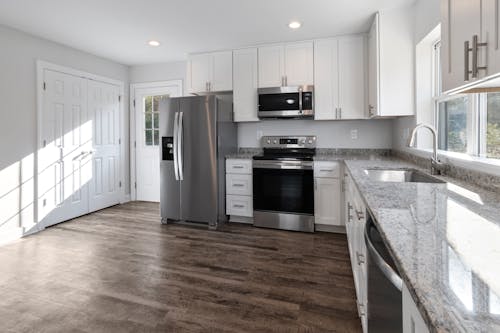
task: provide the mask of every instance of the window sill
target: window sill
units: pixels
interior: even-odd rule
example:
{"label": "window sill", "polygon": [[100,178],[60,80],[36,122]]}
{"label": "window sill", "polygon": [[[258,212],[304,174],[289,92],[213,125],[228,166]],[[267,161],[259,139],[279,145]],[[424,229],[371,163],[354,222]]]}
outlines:
{"label": "window sill", "polygon": [[[466,154],[444,151],[438,150],[438,159],[443,162],[459,167],[479,172],[491,174],[496,176],[500,176],[500,159],[495,159],[472,156]],[[433,152],[431,149],[413,148],[405,148],[402,149],[407,153],[426,158],[431,158]]]}

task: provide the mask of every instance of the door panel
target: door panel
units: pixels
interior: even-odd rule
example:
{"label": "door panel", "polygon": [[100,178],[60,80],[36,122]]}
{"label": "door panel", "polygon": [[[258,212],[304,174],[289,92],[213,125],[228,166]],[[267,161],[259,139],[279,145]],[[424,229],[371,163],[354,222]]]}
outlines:
{"label": "door panel", "polygon": [[283,46],[279,45],[277,46],[270,46],[262,47],[258,48],[258,78],[259,88],[270,87],[278,87],[283,85],[282,79],[285,71],[284,60],[284,50]]}
{"label": "door panel", "polygon": [[[182,94],[181,87],[174,85],[169,86],[144,88],[135,89],[134,96],[136,107],[135,106],[136,160],[135,180],[136,194],[135,199],[141,201],[160,202],[160,153],[161,135],[166,136],[164,132],[161,134],[166,128],[161,128],[167,124],[160,125],[161,118],[167,116],[162,112],[167,110],[168,97],[176,97]],[[169,122],[173,132],[173,118]],[[147,133],[153,133],[146,141]],[[161,113],[160,117],[160,108],[163,108]],[[174,136],[171,132],[168,136]]]}
{"label": "door panel", "polygon": [[216,153],[217,149],[216,130],[216,118],[215,105],[216,101],[214,96],[180,99],[180,110],[183,114],[182,137],[183,143],[181,151],[183,181],[181,179],[181,219],[189,221],[212,223],[217,223],[217,197],[218,193]]}
{"label": "door panel", "polygon": [[120,151],[118,127],[119,121],[119,89],[117,86],[96,81],[89,81],[89,112],[91,117],[93,138],[96,139],[92,142],[93,170],[92,178],[89,184],[89,203],[90,211],[94,211],[120,203],[119,202],[120,195],[119,186],[119,163]]}
{"label": "door panel", "polygon": [[296,43],[285,45],[285,65],[286,85],[288,86],[313,85],[313,42],[304,42],[302,43]]}
{"label": "door panel", "polygon": [[43,94],[43,103],[40,138],[42,144],[38,153],[38,165],[39,221],[43,222],[43,226],[48,226],[88,213],[88,189],[86,176],[88,172],[88,159],[86,153],[88,145],[84,131],[88,122],[87,103],[87,81],[83,78],[48,70],[44,70],[44,80],[46,87]]}
{"label": "door panel", "polygon": [[339,95],[340,119],[361,119],[366,118],[365,113],[365,83],[366,79],[365,60],[365,36],[358,36],[354,37],[342,38],[339,41]]}

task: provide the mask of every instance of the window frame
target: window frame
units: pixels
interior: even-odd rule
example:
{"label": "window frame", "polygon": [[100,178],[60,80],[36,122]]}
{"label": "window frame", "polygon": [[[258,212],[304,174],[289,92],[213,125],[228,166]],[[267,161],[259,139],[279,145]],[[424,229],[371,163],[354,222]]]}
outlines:
{"label": "window frame", "polygon": [[[432,85],[433,113],[434,125],[436,129],[440,129],[440,115],[439,108],[441,103],[468,96],[467,115],[467,152],[463,153],[437,149],[441,152],[448,153],[455,155],[463,155],[467,157],[473,157],[488,160],[500,161],[500,159],[488,157],[487,152],[487,93],[460,94],[446,95],[442,93],[441,60],[441,40],[439,39],[433,43],[432,51]],[[440,131],[438,131],[438,141],[441,140]]]}

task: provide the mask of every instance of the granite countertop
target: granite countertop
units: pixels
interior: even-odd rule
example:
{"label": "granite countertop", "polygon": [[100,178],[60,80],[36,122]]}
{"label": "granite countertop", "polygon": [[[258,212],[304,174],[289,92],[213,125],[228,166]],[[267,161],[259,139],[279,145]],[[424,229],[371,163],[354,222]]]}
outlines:
{"label": "granite countertop", "polygon": [[372,215],[399,270],[401,275],[431,332],[500,332],[500,194],[493,192],[447,177],[437,177],[448,182],[444,184],[375,182],[364,173],[365,168],[402,168],[409,167],[419,169],[416,165],[394,158],[386,158],[377,160],[345,160],[346,167]]}

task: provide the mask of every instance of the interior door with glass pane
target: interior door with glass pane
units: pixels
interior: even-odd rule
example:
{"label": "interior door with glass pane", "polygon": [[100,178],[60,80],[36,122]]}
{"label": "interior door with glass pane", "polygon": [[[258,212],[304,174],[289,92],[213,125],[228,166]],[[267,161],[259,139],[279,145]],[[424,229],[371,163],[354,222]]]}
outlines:
{"label": "interior door with glass pane", "polygon": [[136,200],[143,201],[160,202],[160,178],[159,125],[159,103],[162,98],[175,97],[181,95],[178,86],[164,86],[166,87],[142,88],[135,89],[135,117],[136,123],[135,127],[136,139],[136,185]]}

